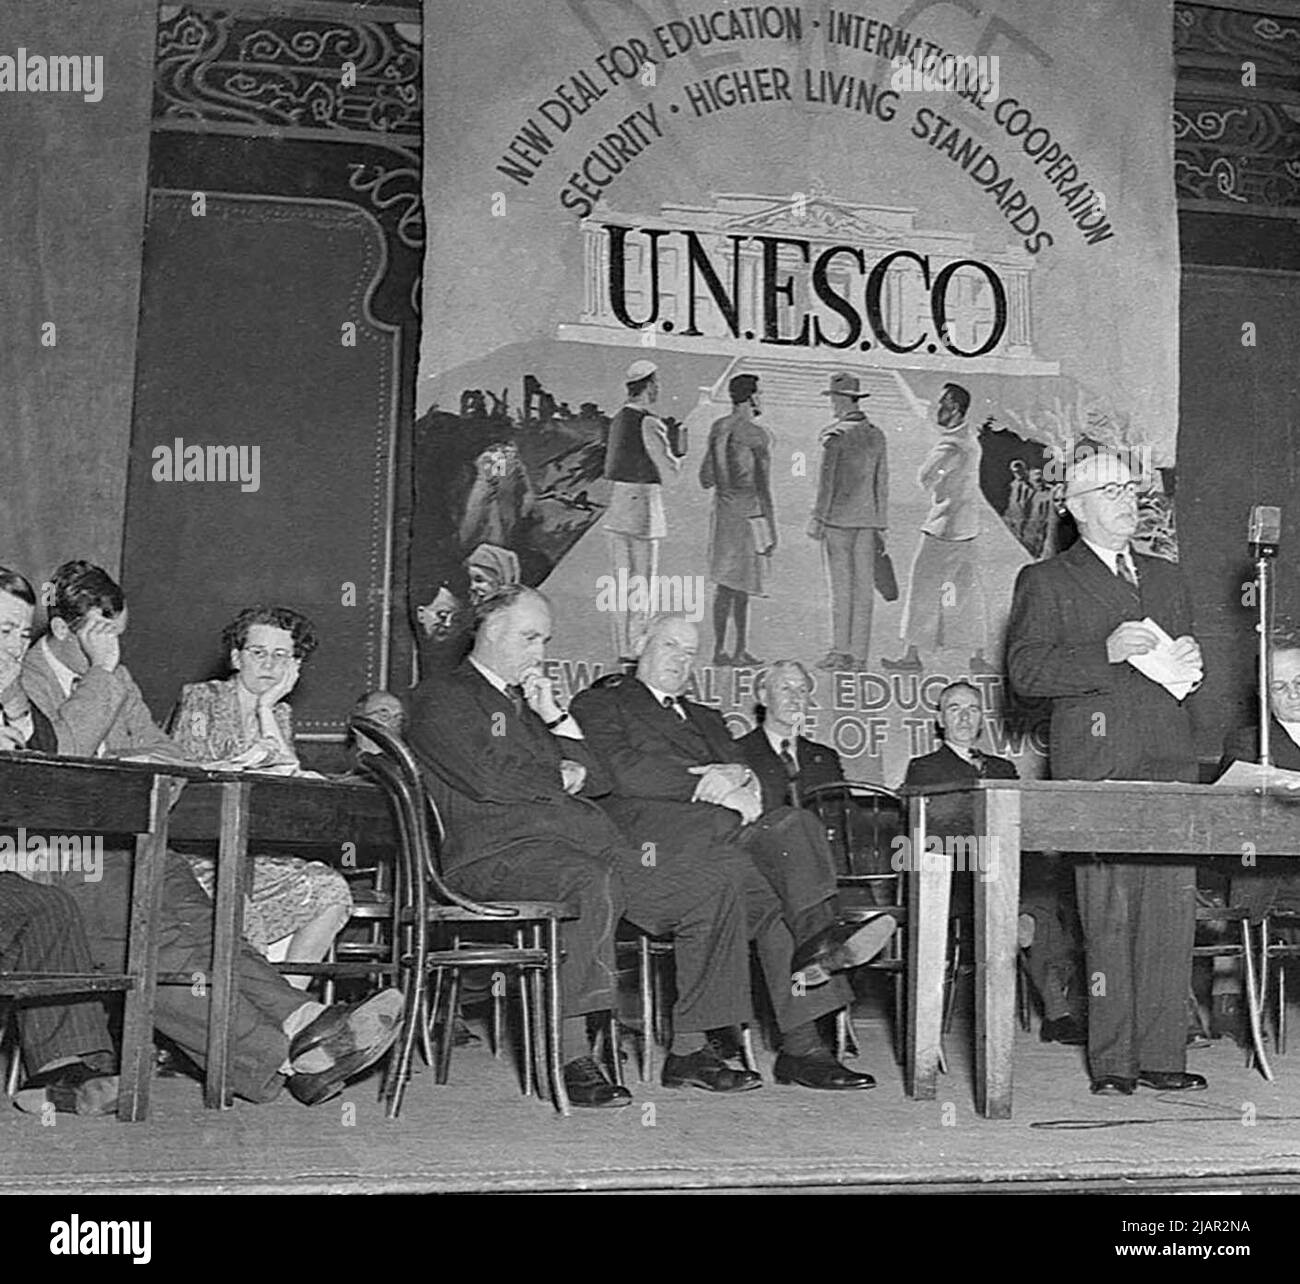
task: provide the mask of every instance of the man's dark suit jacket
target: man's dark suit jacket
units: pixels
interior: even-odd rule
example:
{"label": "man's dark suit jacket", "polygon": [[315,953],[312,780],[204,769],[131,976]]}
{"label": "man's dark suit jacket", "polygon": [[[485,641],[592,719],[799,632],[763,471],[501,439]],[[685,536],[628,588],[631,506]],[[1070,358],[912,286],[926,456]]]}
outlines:
{"label": "man's dark suit jacket", "polygon": [[[1260,857],[1255,868],[1231,877],[1231,905],[1251,910],[1252,917],[1259,919],[1272,907],[1283,887],[1295,888],[1300,871],[1289,858]],[[1236,761],[1259,762],[1259,739],[1257,727],[1247,726],[1235,730],[1227,737],[1219,767],[1220,776]],[[1291,771],[1300,771],[1300,749],[1277,720],[1270,715],[1270,758],[1273,766]],[[1289,890],[1285,901],[1293,905],[1298,898],[1297,893]]]}
{"label": "man's dark suit jacket", "polygon": [[[612,797],[601,804],[635,843],[645,834],[658,835],[660,841],[728,842],[737,835],[742,827],[741,817],[727,807],[690,801],[700,778],[687,769],[717,762],[748,765],[738,742],[731,737],[722,715],[712,708],[683,699],[686,720],[661,705],[645,683],[630,675],[610,675],[576,696],[570,706],[592,747],[612,775]],[[676,816],[666,803],[677,804]]]}
{"label": "man's dark suit jacket", "polygon": [[[1226,739],[1218,773],[1222,775],[1236,761],[1259,762],[1259,739],[1257,727],[1252,725],[1234,730]],[[1272,765],[1285,770],[1300,771],[1300,749],[1275,717],[1270,716],[1270,757]]]}
{"label": "man's dark suit jacket", "polygon": [[[984,754],[982,771],[953,751],[946,743],[932,753],[910,760],[903,783],[903,788],[934,785],[974,782],[982,778],[995,779],[1018,779],[1018,773],[1013,763],[1006,759]],[[940,795],[932,799],[928,808],[929,830],[940,836],[974,833],[973,807],[969,795]]]}
{"label": "man's dark suit jacket", "polygon": [[1049,772],[1054,779],[1198,780],[1197,764],[1188,709],[1128,663],[1108,663],[1105,640],[1121,622],[1151,617],[1174,639],[1192,632],[1191,603],[1176,565],[1134,552],[1140,591],[1113,573],[1081,539],[1064,553],[1023,568],[1017,578],[1007,632],[1007,660],[1013,688],[1023,697],[1052,699]]}
{"label": "man's dark suit jacket", "polygon": [[[595,852],[626,846],[626,840],[590,798],[608,792],[608,781],[599,761],[583,742],[553,735],[527,705],[518,715],[510,699],[489,683],[467,659],[448,675],[422,682],[415,695],[409,742],[424,769],[431,793],[441,812],[448,836],[442,859],[447,871],[542,840]],[[588,771],[580,797],[567,794],[562,785],[561,762],[566,758],[581,763]]]}
{"label": "man's dark suit jacket", "polygon": [[[790,803],[790,779],[780,757],[773,749],[763,727],[760,726],[735,742],[741,751],[747,764],[757,775],[761,783],[764,809],[770,810]],[[796,754],[798,773],[796,779],[801,795],[817,786],[844,781],[844,776],[839,756],[833,749],[800,736],[797,740]]]}
{"label": "man's dark suit jacket", "polygon": [[1018,779],[1018,773],[1014,764],[1007,759],[987,754],[982,755],[982,771],[953,751],[946,743],[933,752],[910,760],[902,787],[917,787],[931,785],[973,782],[982,778],[995,779]]}

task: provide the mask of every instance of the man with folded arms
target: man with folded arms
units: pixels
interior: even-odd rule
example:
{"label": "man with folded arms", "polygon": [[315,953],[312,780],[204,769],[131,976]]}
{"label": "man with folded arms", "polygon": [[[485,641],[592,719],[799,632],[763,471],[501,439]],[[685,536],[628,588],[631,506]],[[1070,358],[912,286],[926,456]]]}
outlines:
{"label": "man with folded arms", "polygon": [[536,590],[511,585],[480,605],[473,652],[455,671],[418,687],[408,740],[421,765],[448,832],[442,863],[448,881],[466,895],[485,900],[544,900],[570,903],[578,916],[562,924],[563,1063],[566,1088],[576,1107],[619,1107],[630,1102],[629,1091],[610,1082],[590,1054],[586,1017],[613,1008],[615,974],[614,931],[621,916],[654,935],[673,934],[678,995],[673,1015],[673,1043],[662,1074],[663,1085],[729,1092],[760,1087],[758,1075],[728,1066],[709,1045],[705,1031],[750,1020],[747,943],[742,901],[745,863],[735,858],[699,865],[619,830],[593,801],[609,787],[576,722],[560,706],[541,666],[551,631],[551,607]]}
{"label": "man with folded arms", "polygon": [[839,921],[834,860],[819,822],[813,814],[788,807],[765,809],[761,784],[718,712],[683,698],[699,643],[697,625],[685,617],[669,615],[654,618],[640,644],[636,676],[610,675],[574,699],[574,714],[614,780],[613,795],[602,805],[632,840],[683,855],[702,868],[740,853],[750,868],[746,885],[750,935],[756,942],[782,1039],[774,1073],[778,1082],[827,1089],[870,1089],[875,1081],[840,1064],[817,1030],[816,1019],[851,1003],[852,994],[844,980],[831,975],[867,961],[886,945],[896,922],[884,913],[864,924]]}
{"label": "man with folded arms", "polygon": [[[21,684],[32,706],[53,727],[60,755],[109,758],[146,753],[160,761],[184,762],[181,754],[152,719],[135,682],[120,661],[120,639],[129,619],[122,590],[103,569],[80,560],[61,565],[53,576],[49,633],[24,655]],[[339,1094],[345,1083],[381,1058],[399,1034],[402,997],[398,990],[387,989],[360,1004],[327,1006],[306,1000],[244,941],[237,959],[231,1066],[232,1092],[254,1102],[273,1100],[286,1080],[293,1096],[311,1106]],[[180,855],[167,853],[158,954],[158,971],[211,976],[213,905]],[[122,851],[105,851],[102,881],[90,882],[66,873],[62,885],[81,910],[94,963],[106,971],[123,972],[127,953],[133,854]],[[155,1026],[202,1067],[207,1044],[208,998],[190,986],[159,985],[156,998]]]}
{"label": "man with folded arms", "polygon": [[[1177,565],[1135,552],[1130,542],[1138,526],[1137,484],[1123,459],[1100,451],[1076,460],[1067,469],[1064,498],[1082,537],[1065,551],[1019,571],[1006,635],[1010,682],[1023,697],[1051,701],[1049,768],[1053,780],[1198,780],[1189,711],[1180,698],[1201,681],[1201,652],[1192,632],[1190,599]],[[1162,1091],[1205,1088],[1205,1078],[1186,1072],[1186,1001],[1191,974],[1195,908],[1195,868],[1160,859],[1148,861],[1084,860],[1075,869],[1089,980],[1088,1059],[1092,1093],[1130,1096],[1139,1084]],[[1137,667],[1161,644],[1152,623],[1174,640],[1168,658],[1170,690]]]}

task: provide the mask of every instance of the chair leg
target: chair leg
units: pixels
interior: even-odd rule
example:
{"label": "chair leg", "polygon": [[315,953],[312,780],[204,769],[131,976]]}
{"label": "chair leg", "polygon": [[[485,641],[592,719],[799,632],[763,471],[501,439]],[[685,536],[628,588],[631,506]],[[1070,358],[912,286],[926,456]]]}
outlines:
{"label": "chair leg", "polygon": [[5,1087],[6,1097],[13,1098],[17,1094],[21,1077],[22,1055],[17,1026],[17,1016],[15,1008],[11,1005],[5,1011],[3,1023],[0,1027],[0,1046],[4,1043],[7,1034],[10,1053],[10,1058],[6,1070]]}
{"label": "chair leg", "polygon": [[421,1041],[423,1055],[428,1066],[432,1067],[437,1064],[434,1048],[434,1039],[444,994],[444,968],[437,967],[435,974],[431,998],[426,987],[424,1005],[422,1010]]}
{"label": "chair leg", "polygon": [[395,1119],[399,1114],[406,1086],[410,1077],[417,1031],[417,1024],[427,1034],[425,1011],[427,1000],[427,977],[421,965],[411,972],[403,1015],[403,1024],[397,1056],[390,1056],[386,1069],[383,1091],[387,1103],[386,1114],[389,1119]]}
{"label": "chair leg", "polygon": [[[520,968],[518,973],[520,1001],[521,1055],[521,1075],[523,1095],[527,1098],[533,1094],[534,1067],[533,1060],[533,1012],[530,1002],[529,981],[525,968]],[[539,1029],[537,1037],[542,1037]]]}
{"label": "chair leg", "polygon": [[504,978],[501,978],[501,984],[498,984],[498,977],[494,976],[492,984],[492,1012],[491,1029],[492,1051],[494,1059],[500,1060],[503,1037],[504,1013],[505,1009]]}
{"label": "chair leg", "polygon": [[547,1000],[547,1040],[553,1101],[562,1116],[568,1117],[571,1112],[563,1075],[562,1054],[560,963],[561,955],[560,925],[558,919],[548,919],[547,953],[548,959],[546,994]]}
{"label": "chair leg", "polygon": [[436,1083],[446,1084],[449,1079],[451,1057],[455,1039],[455,1024],[460,992],[460,967],[453,967],[447,989],[447,1002],[446,1015],[442,1024],[442,1038],[437,1044],[438,1057]]}
{"label": "chair leg", "polygon": [[758,1067],[755,1054],[752,1026],[744,1024],[741,1028],[741,1042],[742,1062],[746,1070],[752,1073],[758,1073]]}
{"label": "chair leg", "polygon": [[651,1082],[654,1073],[653,1052],[657,1021],[654,1001],[655,991],[652,975],[653,961],[649,937],[643,933],[639,938],[638,946],[639,964],[640,1011],[642,1028],[642,1051],[640,1071],[642,1084]]}
{"label": "chair leg", "polygon": [[605,1042],[609,1060],[611,1078],[615,1085],[621,1087],[625,1086],[622,1064],[622,1054],[617,1013],[616,1009],[611,1009],[605,1027]]}
{"label": "chair leg", "polygon": [[1277,1050],[1279,1055],[1286,1055],[1286,1030],[1287,1022],[1286,999],[1286,961],[1283,957],[1278,959],[1277,1012]]}
{"label": "chair leg", "polygon": [[[538,1035],[534,1042],[534,1076],[537,1084],[539,1097],[549,1099],[547,1051],[546,1040],[541,1033],[545,1030],[545,979],[540,968],[532,968],[529,973],[533,1011],[535,1015],[535,1024]],[[536,922],[531,929],[531,948],[536,949],[544,948],[544,925]]]}
{"label": "chair leg", "polygon": [[1263,1047],[1260,1014],[1260,996],[1256,986],[1255,968],[1251,950],[1251,938],[1249,920],[1241,920],[1243,955],[1245,970],[1245,980],[1244,987],[1246,995],[1254,1055],[1260,1070],[1266,1080],[1272,1082],[1274,1078]]}

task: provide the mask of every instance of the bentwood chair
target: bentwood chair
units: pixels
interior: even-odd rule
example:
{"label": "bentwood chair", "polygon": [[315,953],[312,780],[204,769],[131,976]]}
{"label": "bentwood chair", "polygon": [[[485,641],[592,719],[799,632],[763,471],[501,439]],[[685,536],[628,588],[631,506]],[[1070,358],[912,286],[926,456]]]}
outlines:
{"label": "bentwood chair", "polygon": [[[839,871],[837,883],[842,918],[865,922],[886,910],[899,926],[885,953],[865,966],[893,976],[895,1052],[901,1061],[904,1029],[901,1015],[906,1009],[904,983],[906,929],[908,914],[902,878],[892,861],[896,839],[907,834],[909,809],[900,794],[882,785],[862,782],[832,782],[803,791],[802,804],[822,819]],[[959,919],[952,915],[945,989],[943,1032],[950,1030],[958,977],[966,952]],[[837,1052],[858,1051],[848,1013],[841,1013],[837,1033]]]}
{"label": "bentwood chair", "polygon": [[[639,1070],[641,1083],[651,1082],[654,1075],[654,1046],[667,1047],[671,1040],[667,1008],[667,971],[673,959],[673,943],[670,937],[655,936],[624,920],[620,925],[616,939],[616,954],[634,957],[639,1005],[639,1016],[642,1038]],[[741,1026],[740,1045],[742,1062],[748,1071],[757,1072],[751,1026]],[[621,1059],[615,1036],[611,1067],[616,1082],[621,1083]],[[611,1026],[612,1032],[617,1030],[616,1020]]]}
{"label": "bentwood chair", "polygon": [[[421,1037],[426,1061],[435,1064],[437,1083],[448,1082],[461,972],[469,967],[517,971],[519,986],[523,1092],[530,1096],[534,1073],[539,1088],[548,1081],[552,1101],[562,1116],[570,1113],[561,1064],[560,922],[577,915],[569,905],[552,902],[478,902],[457,892],[446,884],[440,870],[442,823],[410,749],[388,729],[370,719],[355,717],[351,725],[380,748],[380,753],[365,755],[358,766],[388,794],[398,823],[400,843],[394,924],[394,954],[405,998],[402,1032],[384,1084],[388,1118],[396,1118],[411,1070],[417,1032]],[[428,1037],[444,1011],[436,1057]],[[435,949],[430,943],[433,932],[450,937],[450,943]],[[484,940],[485,934],[498,933],[507,929],[510,940]]]}

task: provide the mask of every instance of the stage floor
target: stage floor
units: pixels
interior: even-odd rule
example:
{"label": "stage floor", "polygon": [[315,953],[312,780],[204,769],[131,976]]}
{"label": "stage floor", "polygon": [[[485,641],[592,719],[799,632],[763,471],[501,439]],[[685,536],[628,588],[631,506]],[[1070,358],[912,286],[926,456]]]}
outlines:
{"label": "stage floor", "polygon": [[1189,1068],[1209,1077],[1209,1091],[1161,1095],[1144,1089],[1128,1099],[1090,1097],[1080,1050],[1039,1043],[1036,1034],[1018,1034],[1014,1119],[985,1121],[974,1113],[968,1030],[961,1020],[946,1041],[950,1066],[934,1102],[909,1102],[888,1047],[888,1026],[880,1019],[860,1019],[861,1060],[880,1083],[870,1092],[838,1094],[775,1086],[770,1077],[771,1053],[761,1057],[765,1088],[731,1099],[634,1083],[634,1105],[614,1112],[579,1112],[563,1121],[544,1103],[520,1097],[512,1066],[479,1047],[456,1050],[450,1084],[439,1089],[428,1070],[418,1071],[399,1121],[387,1122],[376,1100],[377,1077],[353,1085],[341,1098],[309,1111],[285,1094],[274,1104],[205,1112],[197,1083],[187,1079],[156,1080],[151,1119],[137,1125],[60,1116],[52,1128],[14,1110],[0,1110],[0,1194],[27,1192],[313,1193],[740,1190],[897,1191],[1279,1189],[1300,1184],[1300,1049],[1273,1059],[1276,1082],[1268,1085],[1226,1039],[1189,1054]]}

